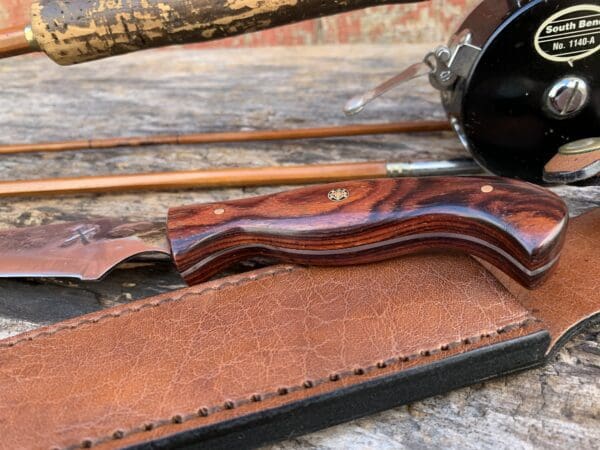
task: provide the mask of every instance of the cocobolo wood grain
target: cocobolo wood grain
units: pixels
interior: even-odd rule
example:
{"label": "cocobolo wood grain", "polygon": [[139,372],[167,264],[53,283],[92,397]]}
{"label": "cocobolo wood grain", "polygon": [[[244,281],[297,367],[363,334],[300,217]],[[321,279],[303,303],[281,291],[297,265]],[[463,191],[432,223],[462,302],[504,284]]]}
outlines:
{"label": "cocobolo wood grain", "polygon": [[444,248],[464,251],[484,259],[498,267],[527,287],[534,287],[548,274],[558,259],[568,219],[567,208],[559,197],[545,189],[525,182],[493,177],[433,177],[429,178],[384,179],[343,182],[305,188],[269,195],[232,201],[174,208],[169,211],[167,229],[175,264],[190,285],[207,279],[234,263],[253,257],[272,257],[284,262],[320,265],[346,265],[372,262],[418,251]]}

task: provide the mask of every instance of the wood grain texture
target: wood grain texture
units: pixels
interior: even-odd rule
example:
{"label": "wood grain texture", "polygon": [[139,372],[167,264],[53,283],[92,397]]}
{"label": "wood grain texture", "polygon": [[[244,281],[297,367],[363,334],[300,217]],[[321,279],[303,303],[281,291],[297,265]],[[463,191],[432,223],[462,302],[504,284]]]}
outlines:
{"label": "wood grain texture", "polygon": [[[162,134],[302,127],[349,123],[340,111],[347,99],[389,77],[430,50],[434,45],[343,45],[287,48],[142,52],[109,61],[62,68],[41,57],[24,56],[0,62],[3,104],[0,110],[0,138],[3,143],[47,141],[121,135]],[[268,447],[272,450],[363,448],[404,449],[532,449],[595,448],[600,438],[600,384],[600,326],[589,327],[561,351],[556,360],[543,368],[473,386]],[[130,173],[222,167],[282,165],[347,161],[445,159],[467,155],[454,135],[447,133],[388,135],[267,143],[166,146],[47,154],[3,155],[0,161],[1,180]],[[0,335],[6,336],[118,304],[183,287],[179,274],[167,264],[126,264],[99,283],[55,280],[0,280]],[[205,189],[60,197],[0,199],[0,225],[1,229],[75,220],[93,216],[120,216],[129,220],[163,220],[169,206],[220,201],[282,191],[286,186],[254,188]],[[409,89],[393,91],[361,114],[361,121],[440,119],[445,117],[436,92],[429,88],[427,80],[414,80]],[[571,216],[600,205],[600,186],[590,185],[553,188],[568,203]]]}
{"label": "wood grain texture", "polygon": [[558,196],[531,184],[492,177],[431,177],[421,178],[366,180],[342,182],[303,188],[276,194],[232,201],[172,208],[168,213],[167,229],[175,264],[188,284],[193,285],[206,280],[233,264],[256,256],[274,258],[281,262],[332,266],[369,263],[425,250],[444,249],[465,251],[489,261],[529,288],[536,286],[549,274],[559,256],[567,225],[568,213],[566,206]]}
{"label": "wood grain texture", "polygon": [[406,2],[406,0],[237,0],[176,0],[166,1],[156,0],[142,1],[138,0],[110,1],[81,0],[71,1],[40,0],[32,5],[32,30],[39,47],[54,61],[62,65],[73,64],[160,46],[208,41],[247,33],[315,18],[372,6]]}

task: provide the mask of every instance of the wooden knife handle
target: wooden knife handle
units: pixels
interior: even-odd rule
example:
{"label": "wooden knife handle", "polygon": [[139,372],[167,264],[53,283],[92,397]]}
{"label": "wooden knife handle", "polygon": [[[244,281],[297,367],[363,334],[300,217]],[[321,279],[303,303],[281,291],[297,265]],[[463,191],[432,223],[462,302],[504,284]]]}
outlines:
{"label": "wooden knife handle", "polygon": [[231,201],[174,208],[169,211],[167,229],[175,264],[187,283],[194,284],[205,280],[236,262],[258,256],[273,257],[283,262],[333,266],[372,262],[422,250],[445,249],[464,251],[487,260],[529,288],[539,283],[555,265],[561,249],[568,220],[568,209],[560,198],[546,189],[528,183],[496,177],[432,177],[425,178],[386,179],[351,181],[308,187],[270,195]]}
{"label": "wooden knife handle", "polygon": [[31,8],[31,25],[34,38],[38,46],[52,59],[59,64],[67,65],[150,48],[176,44],[194,43],[228,37],[356,9],[386,4],[415,2],[420,0],[208,0],[124,0],[120,1],[78,0],[36,0]]}

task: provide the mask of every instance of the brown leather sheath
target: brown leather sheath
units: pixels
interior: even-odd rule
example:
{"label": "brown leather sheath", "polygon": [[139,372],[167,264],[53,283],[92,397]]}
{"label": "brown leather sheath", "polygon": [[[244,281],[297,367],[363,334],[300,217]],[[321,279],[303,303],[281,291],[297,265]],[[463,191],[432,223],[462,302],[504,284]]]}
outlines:
{"label": "brown leather sheath", "polygon": [[338,269],[279,266],[205,283],[199,286],[116,307],[0,341],[0,447],[9,449],[36,448],[206,447],[247,447],[304,433],[503,374],[541,365],[562,342],[589,322],[600,318],[600,208],[572,221],[562,259],[552,277],[539,290],[527,291],[466,255],[449,253],[419,254],[382,263]]}

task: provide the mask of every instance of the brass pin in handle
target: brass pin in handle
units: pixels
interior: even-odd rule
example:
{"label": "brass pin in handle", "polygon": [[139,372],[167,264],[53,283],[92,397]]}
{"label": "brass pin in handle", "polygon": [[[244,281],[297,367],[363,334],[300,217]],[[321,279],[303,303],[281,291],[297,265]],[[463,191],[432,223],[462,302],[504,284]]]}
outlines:
{"label": "brass pin in handle", "polygon": [[266,29],[296,22],[363,8],[387,4],[408,3],[421,0],[188,0],[161,0],[105,2],[97,0],[73,0],[69,1],[37,0],[31,6],[31,25],[33,38],[42,51],[59,64],[68,65],[146,49],[170,45],[208,41]]}

